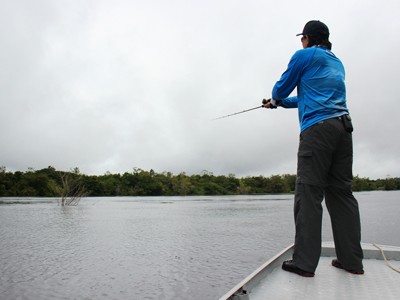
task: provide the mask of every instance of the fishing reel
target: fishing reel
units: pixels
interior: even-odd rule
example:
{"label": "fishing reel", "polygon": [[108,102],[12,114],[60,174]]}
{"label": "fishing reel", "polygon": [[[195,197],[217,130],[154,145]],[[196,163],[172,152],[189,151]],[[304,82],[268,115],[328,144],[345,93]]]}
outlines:
{"label": "fishing reel", "polygon": [[269,107],[267,107],[271,109],[275,109],[278,107],[276,106],[271,103],[271,99],[263,99],[262,102],[264,107],[266,107],[267,104],[269,104]]}

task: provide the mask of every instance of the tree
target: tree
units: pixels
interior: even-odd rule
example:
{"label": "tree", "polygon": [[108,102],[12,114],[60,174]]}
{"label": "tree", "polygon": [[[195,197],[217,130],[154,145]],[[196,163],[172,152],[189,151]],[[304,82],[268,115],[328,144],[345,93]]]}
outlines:
{"label": "tree", "polygon": [[69,206],[73,205],[74,206],[78,205],[81,198],[87,196],[87,192],[81,180],[81,177],[76,174],[66,173],[60,173],[62,186],[58,188],[58,192],[60,197],[60,201],[59,202],[61,206]]}
{"label": "tree", "polygon": [[[68,172],[58,171],[52,166],[39,170],[29,169],[25,172],[18,171],[14,172],[7,171],[6,167],[0,165],[0,197],[33,197],[60,197],[60,205],[77,205],[81,197],[87,196],[90,192],[90,196],[164,196],[187,195],[223,195],[246,194],[294,193],[296,182],[296,175],[285,174],[281,175],[273,175],[269,177],[255,176],[237,179],[233,173],[226,176],[216,175],[204,169],[201,174],[187,175],[184,171],[175,176],[170,172],[157,173],[152,169],[145,171],[139,168],[134,168],[132,173],[116,174],[107,173],[99,176],[93,175],[88,176],[81,173],[77,166]],[[368,178],[361,178],[357,175],[353,179],[353,191],[386,190],[400,190],[400,178],[392,178],[388,176],[384,179],[372,180]]]}
{"label": "tree", "polygon": [[184,173],[186,172],[182,172],[177,176],[175,176],[175,180],[173,180],[173,189],[176,194],[182,196],[184,196],[189,195],[192,187],[190,178]]}

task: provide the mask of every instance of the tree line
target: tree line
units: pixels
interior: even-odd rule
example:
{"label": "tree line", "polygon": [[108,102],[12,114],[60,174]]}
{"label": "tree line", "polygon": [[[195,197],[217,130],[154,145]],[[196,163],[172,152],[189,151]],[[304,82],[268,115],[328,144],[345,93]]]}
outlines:
{"label": "tree line", "polygon": [[[295,188],[296,175],[287,174],[281,175],[273,175],[269,177],[259,176],[250,176],[238,179],[233,173],[226,176],[221,175],[217,176],[210,172],[206,171],[196,175],[188,175],[183,172],[175,175],[170,172],[157,173],[152,169],[148,171],[135,167],[132,172],[126,172],[122,174],[112,174],[108,172],[103,175],[86,175],[81,173],[77,167],[69,171],[59,171],[50,166],[40,170],[29,169],[24,172],[19,171],[11,172],[4,167],[0,167],[0,197],[60,197],[60,193],[65,189],[65,180],[66,176],[80,188],[85,195],[92,196],[156,196],[219,195],[256,194],[293,193]],[[400,178],[390,178],[373,180],[356,176],[353,180],[353,191],[390,190],[400,190]]]}

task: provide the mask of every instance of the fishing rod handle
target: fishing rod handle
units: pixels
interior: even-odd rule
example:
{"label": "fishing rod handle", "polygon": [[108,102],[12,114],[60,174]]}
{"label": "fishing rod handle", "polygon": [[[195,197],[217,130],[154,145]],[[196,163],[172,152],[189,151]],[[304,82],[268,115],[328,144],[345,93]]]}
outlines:
{"label": "fishing rod handle", "polygon": [[275,109],[278,107],[274,105],[271,103],[271,98],[269,99],[264,99],[262,100],[263,106],[264,108],[265,106],[265,105],[269,103],[269,108],[271,109]]}

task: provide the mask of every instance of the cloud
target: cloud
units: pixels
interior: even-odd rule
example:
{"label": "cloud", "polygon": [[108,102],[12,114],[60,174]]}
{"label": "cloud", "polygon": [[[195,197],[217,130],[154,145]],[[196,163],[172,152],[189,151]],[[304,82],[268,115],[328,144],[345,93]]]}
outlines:
{"label": "cloud", "polygon": [[296,111],[280,109],[271,111],[261,109],[217,121],[212,118],[257,106],[264,97],[269,97],[271,88],[284,70],[291,56],[301,45],[296,35],[308,19],[320,19],[330,26],[334,52],[344,61],[347,72],[348,101],[356,130],[354,134],[354,173],[373,178],[387,175],[400,176],[397,169],[399,148],[396,131],[400,124],[396,111],[396,87],[394,83],[400,69],[399,62],[395,58],[400,43],[392,36],[400,27],[396,12],[399,5],[396,1],[374,2],[341,1],[335,9],[330,2],[311,1],[306,8],[302,2],[286,1],[275,3],[260,1],[117,1],[111,5],[109,1],[35,1],[19,1],[6,1],[0,14],[2,47],[0,51],[0,84],[0,132],[1,164],[12,170],[53,166],[62,170],[78,166],[82,172],[96,174],[131,171],[133,167],[163,171],[195,173],[207,170],[216,174],[234,174],[238,176],[295,173],[299,129]]}

